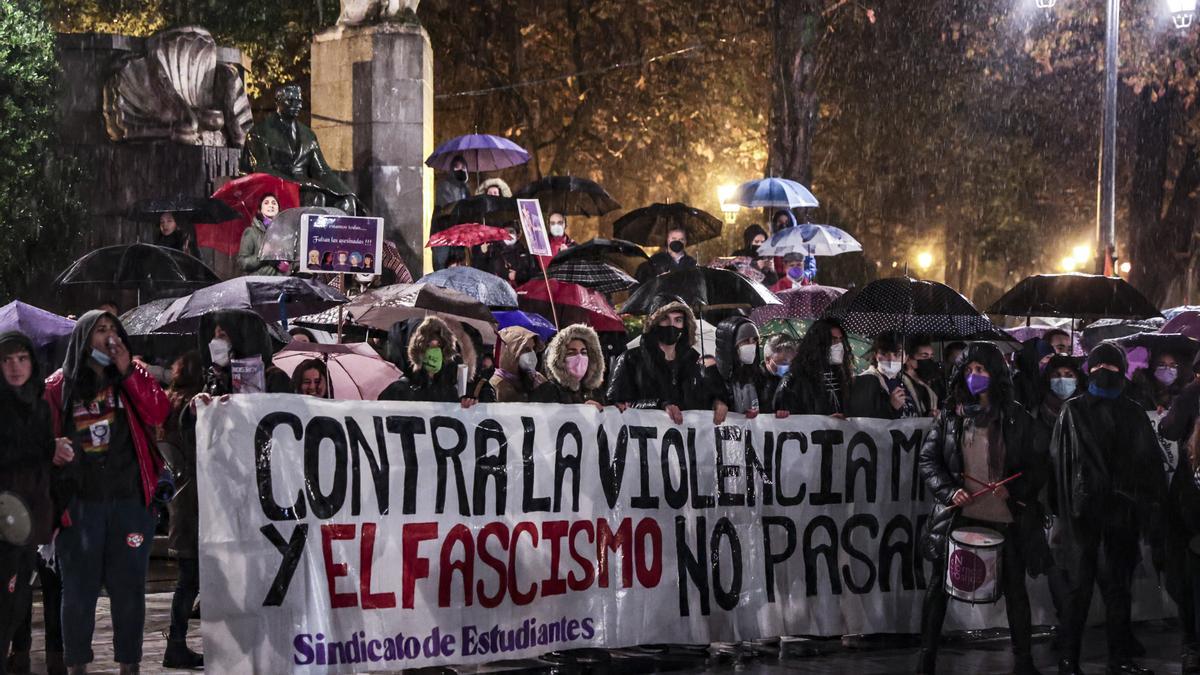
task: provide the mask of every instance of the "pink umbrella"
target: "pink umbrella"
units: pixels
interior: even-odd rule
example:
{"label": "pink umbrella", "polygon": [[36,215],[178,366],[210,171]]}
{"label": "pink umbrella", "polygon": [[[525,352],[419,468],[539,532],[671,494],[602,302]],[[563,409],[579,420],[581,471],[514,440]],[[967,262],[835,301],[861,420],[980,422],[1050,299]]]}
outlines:
{"label": "pink umbrella", "polygon": [[319,359],[325,362],[330,381],[330,398],[341,400],[376,400],[382,391],[401,376],[401,371],[393,364],[383,359],[370,347],[364,343],[326,345],[295,341],[273,356],[273,363],[290,376],[301,363],[310,359]]}
{"label": "pink umbrella", "polygon": [[806,319],[815,319],[820,317],[832,302],[845,293],[844,289],[829,286],[810,285],[794,287],[788,290],[779,292],[777,296],[782,304],[761,306],[754,309],[751,314],[751,320],[760,327],[770,320],[791,318]]}

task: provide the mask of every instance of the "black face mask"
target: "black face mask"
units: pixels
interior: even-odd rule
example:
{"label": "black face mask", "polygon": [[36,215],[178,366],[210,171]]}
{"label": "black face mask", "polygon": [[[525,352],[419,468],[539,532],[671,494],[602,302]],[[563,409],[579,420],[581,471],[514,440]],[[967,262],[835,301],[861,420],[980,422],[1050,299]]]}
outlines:
{"label": "black face mask", "polygon": [[938,363],[932,359],[920,359],[916,361],[916,375],[922,380],[926,382],[936,381],[941,375],[941,369]]}
{"label": "black face mask", "polygon": [[1124,388],[1126,381],[1121,373],[1105,369],[1099,369],[1090,374],[1090,382],[1100,389],[1121,391]]}
{"label": "black face mask", "polygon": [[674,240],[668,244],[668,249],[675,253],[681,253],[684,251],[685,247],[684,243],[679,240]]}
{"label": "black face mask", "polygon": [[454,170],[453,175],[456,180],[460,182],[466,182],[468,178],[467,171],[459,169],[461,170]]}
{"label": "black face mask", "polygon": [[659,344],[670,346],[678,343],[683,336],[683,330],[675,326],[663,325],[656,325],[652,330],[652,335]]}

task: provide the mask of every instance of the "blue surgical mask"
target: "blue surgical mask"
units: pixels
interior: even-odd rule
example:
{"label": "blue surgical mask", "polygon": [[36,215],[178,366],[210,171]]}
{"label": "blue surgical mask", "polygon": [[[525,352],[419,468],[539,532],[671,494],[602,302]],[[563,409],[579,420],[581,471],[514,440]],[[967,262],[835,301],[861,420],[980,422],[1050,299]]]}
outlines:
{"label": "blue surgical mask", "polygon": [[91,358],[103,367],[107,367],[113,363],[113,361],[109,354],[99,349],[93,348],[91,352]]}
{"label": "blue surgical mask", "polygon": [[781,377],[786,375],[790,368],[790,364],[785,363],[783,364],[779,364],[775,366],[776,374]]}
{"label": "blue surgical mask", "polygon": [[1062,378],[1052,378],[1050,383],[1052,392],[1061,400],[1065,400],[1074,395],[1077,389],[1077,380],[1073,377],[1066,377]]}

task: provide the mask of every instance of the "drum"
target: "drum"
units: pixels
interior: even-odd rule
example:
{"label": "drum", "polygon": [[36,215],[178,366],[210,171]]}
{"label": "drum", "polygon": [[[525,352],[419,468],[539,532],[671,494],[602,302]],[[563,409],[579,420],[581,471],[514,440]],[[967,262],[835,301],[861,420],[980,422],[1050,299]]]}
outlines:
{"label": "drum", "polygon": [[948,594],[961,601],[972,603],[994,603],[1001,597],[1000,575],[1001,571],[1001,550],[1004,543],[1004,535],[988,528],[971,526],[959,528],[950,533],[946,565],[945,589]]}

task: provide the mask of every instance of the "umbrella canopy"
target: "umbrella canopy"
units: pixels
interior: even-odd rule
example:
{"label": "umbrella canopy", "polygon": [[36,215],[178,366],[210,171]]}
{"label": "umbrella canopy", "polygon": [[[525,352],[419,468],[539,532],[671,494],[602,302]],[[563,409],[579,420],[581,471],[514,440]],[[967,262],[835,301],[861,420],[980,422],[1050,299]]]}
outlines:
{"label": "umbrella canopy", "polygon": [[1194,310],[1186,310],[1178,313],[1161,327],[1161,332],[1166,333],[1178,333],[1191,337],[1200,339],[1200,311]]}
{"label": "umbrella canopy", "polygon": [[435,229],[443,229],[466,223],[500,224],[518,219],[516,199],[483,194],[452,202],[442,207],[434,220]]}
{"label": "umbrella canopy", "polygon": [[162,213],[183,214],[191,223],[218,223],[237,218],[240,213],[224,202],[210,197],[196,197],[176,196],[137,201],[131,210],[130,218],[141,221],[157,223]]}
{"label": "umbrella canopy", "polygon": [[[809,319],[787,318],[770,319],[759,327],[760,338],[763,343],[772,336],[779,334],[784,334],[797,342],[801,341],[814,321]],[[864,358],[871,350],[871,341],[851,333],[848,338],[852,351],[857,358]]]}
{"label": "umbrella canopy", "polygon": [[862,245],[849,234],[834,226],[805,223],[778,231],[758,249],[759,256],[782,256],[793,253],[814,256],[833,256],[849,252],[862,251]]}
{"label": "umbrella canopy", "polygon": [[754,259],[748,256],[730,256],[726,257],[720,257],[712,259],[706,266],[711,268],[728,270],[733,271],[753,281],[762,283],[765,278],[764,273],[754,265]]}
{"label": "umbrella canopy", "polygon": [[639,283],[623,270],[601,261],[577,258],[558,262],[552,262],[547,271],[549,278],[580,285],[605,294],[629,290]]}
{"label": "umbrella canopy", "polygon": [[460,155],[467,164],[467,170],[471,172],[482,172],[495,171],[527,163],[530,158],[529,153],[520,146],[506,138],[485,134],[471,134],[454,138],[438,146],[425,162],[430,167],[445,171],[451,170],[454,158]]}
{"label": "umbrella canopy", "polygon": [[290,378],[302,362],[312,359],[320,359],[325,363],[329,378],[329,397],[338,400],[376,400],[386,387],[403,375],[398,367],[382,358],[369,346],[363,343],[322,345],[306,342],[292,342],[272,357],[273,364],[283,370]]}
{"label": "umbrella canopy", "polygon": [[[1142,320],[1101,319],[1091,323],[1078,332],[1082,348],[1088,351],[1102,341],[1116,339],[1141,333],[1166,332],[1183,332],[1181,331],[1163,331],[1165,320],[1158,318]],[[1064,330],[1070,330],[1070,323],[1068,323]],[[1192,337],[1200,337],[1199,332]],[[1007,332],[1015,334],[1013,329]]]}
{"label": "umbrella canopy", "polygon": [[319,312],[347,301],[344,295],[319,281],[297,277],[263,276],[243,276],[204,288],[176,300],[161,316],[157,331],[164,332],[194,330],[203,315],[223,309],[246,309],[258,312],[269,324],[287,316],[298,316]]}
{"label": "umbrella canopy", "polygon": [[426,243],[426,247],[458,246],[471,247],[491,242],[504,241],[508,236],[508,232],[504,228],[489,226],[477,223],[462,223],[433,234]]}
{"label": "umbrella canopy", "polygon": [[18,331],[30,339],[36,347],[42,347],[70,334],[75,326],[74,321],[34,306],[18,301],[13,301],[0,308],[0,332]]}
{"label": "umbrella canopy", "polygon": [[1200,340],[1179,333],[1141,333],[1115,339],[1109,341],[1123,348],[1127,353],[1137,348],[1144,348],[1151,354],[1167,352],[1175,355],[1184,368],[1189,366],[1196,355],[1200,350]]}
{"label": "umbrella canopy", "polygon": [[904,277],[877,280],[847,292],[829,306],[823,316],[838,319],[847,331],[870,337],[886,331],[898,331],[904,334],[924,334],[944,338],[964,338],[982,336],[1006,337],[963,296],[944,284]]}
{"label": "umbrella canopy", "polygon": [[571,176],[548,176],[522,187],[515,196],[525,199],[539,199],[544,214],[559,213],[566,215],[601,216],[622,207],[601,185],[589,180]]}
{"label": "umbrella canopy", "polygon": [[174,291],[201,288],[220,281],[219,277],[200,260],[176,249],[140,243],[99,248],[78,259],[59,275],[54,284],[58,287],[86,286],[113,289],[138,289],[144,291]]}
{"label": "umbrella canopy", "polygon": [[1023,279],[988,308],[988,313],[1015,316],[1045,316],[1084,319],[1143,319],[1161,316],[1156,307],[1135,288],[1123,279],[1098,275],[1072,273],[1035,275]]}
{"label": "umbrella canopy", "polygon": [[226,204],[237,212],[237,217],[214,224],[198,224],[196,228],[198,245],[230,255],[237,254],[243,232],[252,223],[263,197],[270,194],[276,197],[281,211],[300,206],[299,184],[269,174],[254,173],[227,182],[213,194],[213,198]]}
{"label": "umbrella canopy", "polygon": [[741,206],[751,208],[814,208],[819,206],[819,202],[807,188],[798,182],[774,177],[749,181],[739,186],[734,201]]}
{"label": "umbrella canopy", "polygon": [[1200,306],[1184,305],[1161,310],[1162,315],[1168,322],[1183,312],[1192,311],[1200,312]]}
{"label": "umbrella canopy", "polygon": [[637,314],[648,314],[654,309],[653,302],[660,296],[677,296],[690,306],[708,309],[756,307],[780,302],[778,298],[764,286],[731,271],[698,266],[678,270],[658,276],[643,284],[631,295],[622,308],[622,313]]}
{"label": "umbrella canopy", "polygon": [[619,239],[596,238],[561,250],[551,259],[550,266],[572,260],[589,260],[600,261],[619,268],[629,274],[636,274],[636,270],[649,259],[649,255],[639,246],[631,242]]}
{"label": "umbrella canopy", "polygon": [[667,233],[672,229],[681,228],[687,232],[689,244],[694,244],[721,236],[723,222],[711,214],[683,203],[657,203],[631,211],[613,223],[614,236],[647,246],[665,246]]}
{"label": "umbrella canopy", "polygon": [[146,302],[125,312],[120,318],[123,326],[129,335],[143,335],[151,333],[157,328],[162,325],[161,316],[178,298],[163,298]]}
{"label": "umbrella canopy", "polygon": [[[713,355],[716,345],[716,327],[711,323],[702,319],[697,319],[697,325],[698,331],[694,345],[697,350],[701,352],[701,355]],[[631,349],[640,345],[645,331],[644,332],[626,343],[626,348]]]}
{"label": "umbrella canopy", "polygon": [[619,316],[603,296],[599,293],[579,285],[556,280],[544,280],[534,279],[517,288],[520,310],[548,316],[555,315],[551,308],[552,298],[560,327],[580,322],[589,325],[598,332],[625,332],[625,327]]}
{"label": "umbrella canopy", "polygon": [[820,317],[830,305],[845,293],[844,289],[829,286],[809,285],[795,287],[775,294],[781,303],[762,306],[754,309],[750,317],[755,324],[761,326],[774,319],[794,318],[801,319],[815,319]]}
{"label": "umbrella canopy", "polygon": [[268,227],[260,252],[260,259],[267,260],[297,262],[299,259],[301,224],[304,215],[309,214],[341,216],[347,215],[345,211],[331,207],[304,206],[282,210]]}
{"label": "umbrella canopy", "polygon": [[474,298],[449,288],[419,282],[412,284],[397,284],[372,290],[360,295],[346,306],[346,311],[356,323],[386,331],[396,322],[433,315],[470,325],[482,334],[485,343],[493,344],[495,340],[495,319],[484,305]]}
{"label": "umbrella canopy", "polygon": [[420,283],[451,289],[475,299],[485,306],[500,308],[514,308],[518,306],[518,297],[512,286],[505,280],[492,274],[471,267],[455,266],[442,269],[422,277]]}
{"label": "umbrella canopy", "polygon": [[539,314],[515,310],[509,311],[497,311],[491,312],[498,323],[498,328],[502,329],[514,326],[525,328],[533,332],[547,342],[557,333],[557,328],[548,320]]}

